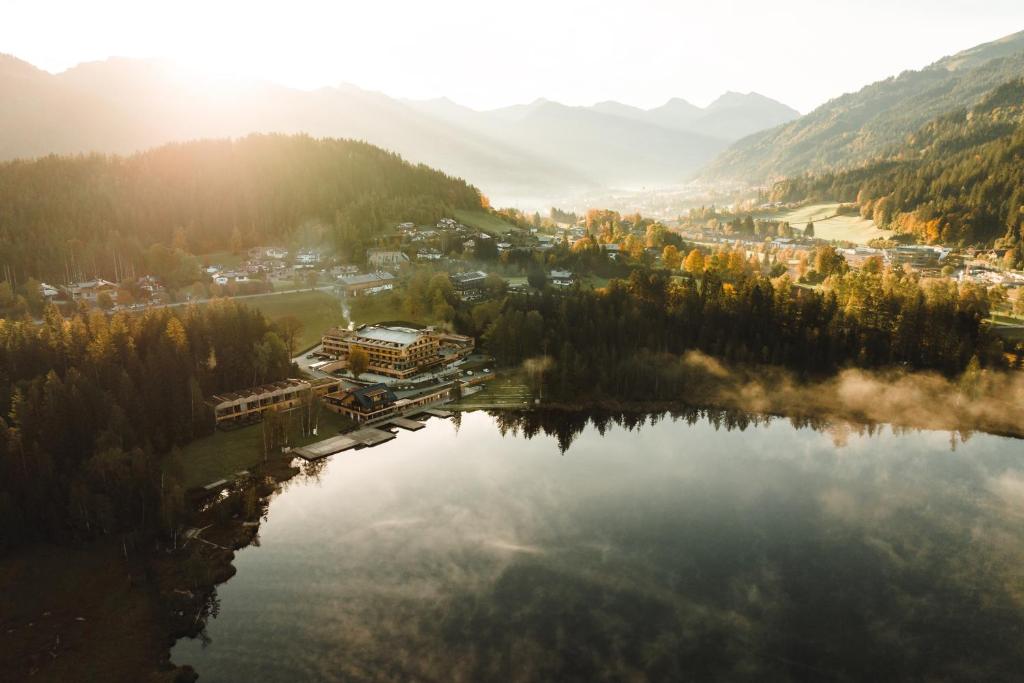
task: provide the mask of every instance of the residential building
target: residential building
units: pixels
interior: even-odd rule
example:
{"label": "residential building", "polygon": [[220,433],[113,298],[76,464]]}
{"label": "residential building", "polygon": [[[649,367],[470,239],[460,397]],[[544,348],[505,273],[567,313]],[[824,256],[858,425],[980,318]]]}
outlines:
{"label": "residential building", "polygon": [[460,292],[483,289],[486,283],[487,273],[480,271],[467,272],[454,274],[450,278],[455,289]]}
{"label": "residential building", "polygon": [[548,277],[549,280],[552,285],[562,287],[566,287],[570,286],[576,282],[576,276],[571,272],[563,270],[551,270]]}
{"label": "residential building", "polygon": [[98,297],[104,293],[108,294],[113,302],[117,301],[118,286],[114,283],[101,279],[96,279],[89,281],[81,282],[72,284],[69,288],[69,292],[73,301],[83,301],[94,304],[97,303]]}
{"label": "residential building", "polygon": [[400,267],[409,263],[409,259],[407,255],[401,251],[397,251],[377,249],[367,249],[367,264],[372,267],[379,268],[389,267],[394,268]]}
{"label": "residential building", "polygon": [[380,272],[352,275],[342,275],[337,278],[338,286],[341,294],[352,297],[372,295],[392,290],[396,279],[391,273],[380,271]]}
{"label": "residential building", "polygon": [[470,337],[430,329],[414,329],[396,326],[368,325],[351,330],[339,328],[331,328],[323,335],[323,353],[346,362],[352,349],[359,348],[366,352],[369,360],[367,373],[400,379],[404,379],[436,367],[454,362],[466,357],[473,351],[476,342]]}

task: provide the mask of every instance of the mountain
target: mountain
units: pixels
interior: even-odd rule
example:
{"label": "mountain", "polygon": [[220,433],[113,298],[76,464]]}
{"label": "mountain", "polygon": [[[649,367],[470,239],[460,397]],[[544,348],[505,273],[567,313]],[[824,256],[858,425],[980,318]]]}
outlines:
{"label": "mountain", "polygon": [[774,184],[771,200],[786,202],[816,200],[858,202],[861,214],[882,226],[913,234],[921,241],[968,245],[1001,246],[1009,249],[1008,265],[1024,265],[1024,79],[1013,79],[988,92],[972,108],[954,110],[932,120],[911,135],[885,159],[847,171],[791,178]]}
{"label": "mountain", "polygon": [[704,159],[708,159],[725,147],[723,141],[693,132],[668,128],[637,119],[604,112],[586,107],[572,107],[548,100],[539,99],[531,103],[477,113],[475,117],[465,117],[465,112],[446,109],[443,113],[447,121],[521,149],[531,149],[546,157],[556,159],[580,174],[592,178],[605,187],[623,187],[667,184],[681,181],[689,168],[697,169]]}
{"label": "mountain", "polygon": [[593,111],[719,139],[729,141],[737,140],[754,132],[773,127],[799,117],[799,111],[757,93],[744,94],[733,92],[726,92],[706,108],[700,108],[680,98],[673,98],[661,106],[646,110],[612,101],[598,103],[589,108]]}
{"label": "mountain", "polygon": [[680,98],[672,98],[662,105],[646,111],[646,120],[667,127],[689,129],[689,124],[703,116],[704,110]]}
{"label": "mountain", "polygon": [[736,140],[761,130],[774,127],[793,120],[799,117],[799,112],[775,100],[753,92],[745,94],[733,92],[727,92],[710,104],[701,115],[688,123],[687,128],[703,134],[729,140]]}
{"label": "mountain", "polygon": [[853,167],[880,158],[931,119],[954,109],[973,106],[998,85],[1024,72],[1024,31],[944,58],[918,71],[909,71],[832,100],[799,119],[746,137],[733,144],[701,173],[707,179],[736,179],[759,183],[772,178]]}
{"label": "mountain", "polygon": [[184,71],[170,62],[116,58],[82,64],[54,76],[13,57],[0,55],[0,159],[95,151],[127,154],[172,141],[243,136],[253,132],[307,133],[314,136],[355,138],[395,151],[407,159],[468,179],[502,204],[525,198],[536,205],[575,194],[610,188],[673,185],[692,175],[748,128],[777,123],[776,112],[762,121],[768,100],[755,95],[730,97],[730,105],[703,110],[676,98],[650,111],[610,102],[592,107],[571,107],[545,100],[480,113],[443,98],[424,101],[402,101],[347,85],[304,91],[262,82],[217,80]]}
{"label": "mountain", "polygon": [[361,139],[397,152],[413,161],[439,168],[452,175],[469,178],[486,190],[512,195],[537,193],[554,187],[566,192],[597,188],[596,181],[553,158],[540,156],[527,148],[515,148],[501,141],[424,114],[390,97],[349,86],[302,91],[266,83],[216,81],[183,72],[168,63],[146,60],[113,59],[80,65],[58,75],[48,74],[12,57],[0,56],[0,137],[0,159],[40,156],[51,153],[105,152],[130,153],[172,141],[211,137],[243,136],[253,132],[307,133],[312,135]]}

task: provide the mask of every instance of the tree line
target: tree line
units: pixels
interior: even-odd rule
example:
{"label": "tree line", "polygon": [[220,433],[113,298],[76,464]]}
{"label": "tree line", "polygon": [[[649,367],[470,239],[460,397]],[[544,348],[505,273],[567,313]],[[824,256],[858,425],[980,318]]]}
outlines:
{"label": "tree line", "polygon": [[499,307],[490,301],[468,316],[455,319],[467,332],[484,325],[483,345],[501,364],[514,365],[542,355],[555,360],[544,385],[549,396],[575,402],[581,397],[629,400],[677,400],[685,397],[690,378],[682,354],[694,349],[735,364],[783,366],[805,377],[828,375],[848,366],[867,368],[901,366],[953,375],[961,372],[973,359],[985,366],[1004,366],[1002,343],[981,324],[988,313],[988,301],[978,289],[940,280],[924,283],[900,268],[883,272],[834,270],[821,291],[792,284],[788,276],[770,279],[749,270],[734,273],[713,266],[697,276],[673,277],[662,271],[638,268],[625,280],[613,280],[606,289],[509,295]]}

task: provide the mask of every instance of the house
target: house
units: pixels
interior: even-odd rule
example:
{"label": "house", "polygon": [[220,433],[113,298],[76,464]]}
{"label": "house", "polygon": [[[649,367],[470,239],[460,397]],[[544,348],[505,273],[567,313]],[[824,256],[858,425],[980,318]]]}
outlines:
{"label": "house", "polygon": [[305,250],[299,252],[296,256],[295,261],[297,265],[307,266],[311,266],[319,262],[322,256],[317,252]]}
{"label": "house", "polygon": [[52,300],[57,298],[59,294],[59,290],[56,288],[46,283],[40,283],[40,292],[43,297],[48,300]]}
{"label": "house", "polygon": [[472,272],[457,273],[450,278],[456,291],[463,292],[483,289],[486,283],[487,273],[480,271],[470,271]]}
{"label": "house", "polygon": [[409,257],[404,253],[399,251],[376,249],[368,249],[366,255],[367,265],[377,268],[390,267],[397,268],[409,263]]}
{"label": "house", "polygon": [[421,261],[434,261],[439,260],[443,257],[441,253],[438,249],[430,248],[422,248],[417,251],[416,258]]}
{"label": "house", "polygon": [[563,270],[551,270],[548,277],[549,280],[552,285],[560,287],[568,287],[572,285],[576,282],[576,276],[571,272]]}
{"label": "house", "polygon": [[392,290],[396,279],[391,273],[383,271],[373,273],[350,275],[342,275],[337,278],[339,291],[342,295],[353,297],[372,295]]}
{"label": "house", "polygon": [[397,326],[365,325],[353,330],[332,328],[323,335],[323,353],[346,362],[352,350],[358,348],[368,355],[368,373],[399,379],[404,379],[438,366],[451,363],[466,357],[473,351],[475,344],[473,338],[429,329],[414,329]]}
{"label": "house", "polygon": [[222,271],[213,274],[212,278],[213,282],[219,285],[226,285],[232,282],[249,282],[248,272],[232,271]]}
{"label": "house", "polygon": [[83,301],[94,304],[97,303],[99,296],[105,293],[109,296],[113,302],[117,301],[118,286],[114,283],[101,279],[97,279],[89,281],[74,283],[68,288],[71,295],[72,301]]}

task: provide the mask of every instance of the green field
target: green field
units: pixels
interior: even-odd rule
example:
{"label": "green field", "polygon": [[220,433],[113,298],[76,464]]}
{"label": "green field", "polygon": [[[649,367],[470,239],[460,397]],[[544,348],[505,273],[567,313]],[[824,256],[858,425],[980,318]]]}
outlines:
{"label": "green field", "polygon": [[195,255],[201,266],[218,265],[224,268],[231,269],[239,267],[245,258],[241,255],[235,254],[229,251],[222,251]]}
{"label": "green field", "polygon": [[843,241],[859,244],[866,244],[871,240],[878,238],[885,239],[891,236],[892,232],[877,228],[871,219],[862,219],[859,215],[836,215],[839,203],[825,203],[805,206],[788,211],[760,216],[771,220],[788,221],[793,228],[804,229],[809,221],[813,221],[815,226],[815,237],[819,239]]}
{"label": "green field", "polygon": [[259,309],[271,322],[286,315],[295,315],[304,325],[297,344],[297,349],[304,350],[314,346],[321,338],[324,331],[333,326],[345,324],[344,318],[338,298],[331,294],[323,291],[303,291],[292,293],[265,295],[240,299],[241,303]]}
{"label": "green field", "polygon": [[[201,438],[166,456],[162,463],[165,472],[178,479],[186,490],[203,486],[221,479],[227,479],[236,472],[255,466],[264,461],[262,425],[258,423],[230,431],[217,431],[212,435]],[[319,421],[319,435],[303,437],[295,429],[292,434],[291,445],[297,447],[325,439],[350,428],[355,424],[349,419],[326,410],[322,410]]]}
{"label": "green field", "polygon": [[472,227],[491,235],[504,235],[515,227],[496,216],[480,210],[471,210],[459,209],[454,211],[454,218],[466,226]]}
{"label": "green field", "polygon": [[359,297],[351,300],[350,305],[350,316],[355,324],[373,324],[402,321],[424,326],[439,324],[444,322],[430,319],[412,317],[402,307],[400,298],[391,293],[385,293],[372,296]]}

